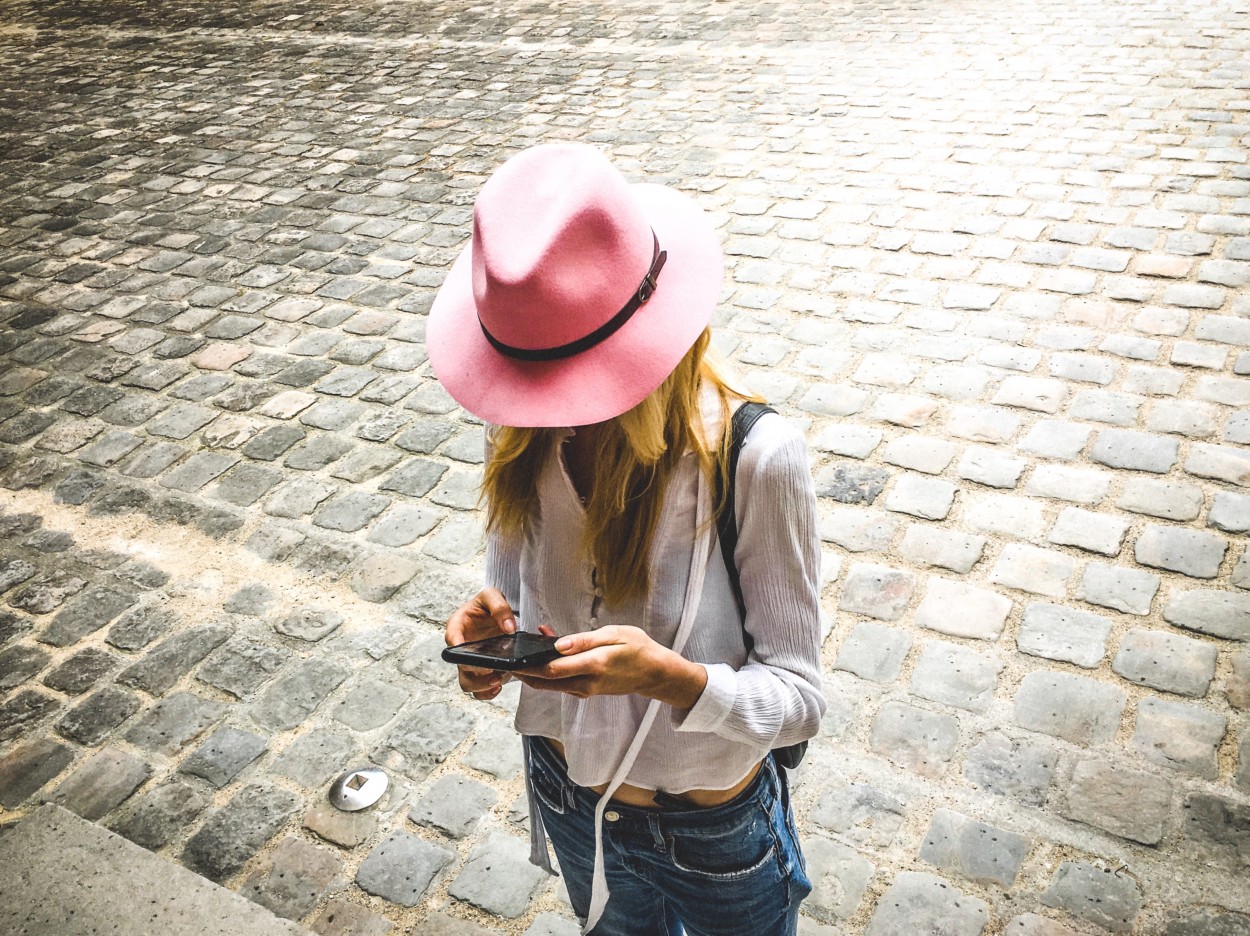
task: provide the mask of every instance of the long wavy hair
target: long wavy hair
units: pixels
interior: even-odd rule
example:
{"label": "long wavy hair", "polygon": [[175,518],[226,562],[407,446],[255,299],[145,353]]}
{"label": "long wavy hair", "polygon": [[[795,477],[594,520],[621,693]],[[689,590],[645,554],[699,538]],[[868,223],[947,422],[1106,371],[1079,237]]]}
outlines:
{"label": "long wavy hair", "polygon": [[[615,606],[644,595],[650,587],[649,554],[669,481],[683,454],[692,450],[709,480],[727,468],[731,399],[753,399],[750,395],[732,388],[710,349],[710,331],[705,330],[661,386],[629,411],[604,423],[599,430],[592,468],[593,485],[585,507],[586,523],[581,546],[596,568],[605,603]],[[560,429],[499,427],[491,431],[490,457],[485,467],[482,494],[486,507],[488,528],[507,539],[520,540],[537,507],[539,475],[558,443]],[[712,388],[719,401],[722,430],[716,439],[708,439],[700,406],[703,388]]]}

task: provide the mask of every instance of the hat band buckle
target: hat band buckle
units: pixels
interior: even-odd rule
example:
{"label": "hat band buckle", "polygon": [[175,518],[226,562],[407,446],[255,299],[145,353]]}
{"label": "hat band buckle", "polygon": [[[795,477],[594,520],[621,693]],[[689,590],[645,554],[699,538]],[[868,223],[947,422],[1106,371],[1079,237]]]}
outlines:
{"label": "hat band buckle", "polygon": [[660,249],[658,238],[653,231],[654,250],[651,264],[646,274],[630,299],[614,316],[601,326],[583,337],[555,347],[534,349],[522,348],[506,344],[491,334],[479,317],[479,324],[485,337],[494,349],[505,356],[518,360],[533,362],[540,362],[564,359],[588,350],[604,341],[621,328],[654,294],[658,287],[658,277],[666,261],[667,252]]}

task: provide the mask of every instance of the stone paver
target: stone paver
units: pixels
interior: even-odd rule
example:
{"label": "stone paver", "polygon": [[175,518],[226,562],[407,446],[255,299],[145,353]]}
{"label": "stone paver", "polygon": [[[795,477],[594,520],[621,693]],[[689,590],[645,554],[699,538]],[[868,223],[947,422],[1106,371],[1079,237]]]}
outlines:
{"label": "stone paver", "polygon": [[[827,721],[796,778],[795,805],[815,886],[800,932],[1240,935],[1250,915],[1244,881],[1250,764],[1250,498],[1250,173],[1244,13],[1234,0],[990,5],[603,3],[508,8],[446,0],[368,11],[333,0],[91,7],[15,0],[0,16],[0,627],[0,800],[17,819],[50,797],[325,934],[575,932],[559,883],[527,875],[518,750],[507,723],[516,690],[485,711],[457,694],[437,625],[480,580],[482,430],[433,381],[424,350],[425,312],[471,229],[473,192],[507,155],[534,142],[573,139],[600,145],[631,179],[676,183],[709,212],[727,248],[716,339],[741,379],[799,425],[807,437],[821,509]],[[394,784],[383,804],[362,814],[332,813],[324,786],[347,763],[384,765]]]}

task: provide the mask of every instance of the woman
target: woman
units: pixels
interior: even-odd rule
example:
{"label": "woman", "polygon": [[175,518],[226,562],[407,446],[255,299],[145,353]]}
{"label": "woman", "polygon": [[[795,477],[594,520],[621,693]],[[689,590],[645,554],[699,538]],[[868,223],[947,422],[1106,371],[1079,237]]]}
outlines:
{"label": "woman", "polygon": [[[560,659],[524,673],[515,724],[524,737],[535,861],[549,868],[544,833],[552,841],[572,902],[588,934],[770,935],[795,933],[799,904],[809,891],[783,773],[769,752],[815,735],[824,706],[819,677],[818,568],[814,499],[803,436],[775,414],[761,418],[743,445],[735,480],[737,544],[734,560],[746,611],[740,616],[726,564],[717,550],[714,479],[727,471],[729,415],[740,401],[708,360],[708,323],[718,297],[724,264],[715,230],[691,199],[665,186],[628,184],[596,149],[557,143],[522,151],[486,182],[475,203],[473,241],[453,266],[431,309],[426,336],[431,365],[453,398],[490,425],[483,490],[489,532],[485,589],[449,617],[448,645],[521,629],[559,636]],[[460,687],[475,699],[492,700],[504,684],[500,672],[460,667]]]}

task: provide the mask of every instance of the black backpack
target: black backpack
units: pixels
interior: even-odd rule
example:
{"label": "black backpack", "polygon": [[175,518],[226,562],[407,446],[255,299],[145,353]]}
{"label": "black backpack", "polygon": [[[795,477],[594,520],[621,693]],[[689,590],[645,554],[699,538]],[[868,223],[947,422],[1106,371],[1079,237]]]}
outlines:
{"label": "black backpack", "polygon": [[[715,503],[721,503],[723,494],[724,502],[717,518],[717,529],[723,558],[741,620],[745,622],[745,604],[734,554],[738,538],[735,509],[736,472],[742,447],[753,425],[762,415],[777,412],[764,403],[746,402],[735,411],[732,418],[728,470],[728,479],[718,475],[715,481]],[[771,751],[778,764],[789,769],[797,768],[806,752],[809,742],[805,741],[775,749]],[[744,625],[743,634],[748,653],[753,645],[753,640]]]}

